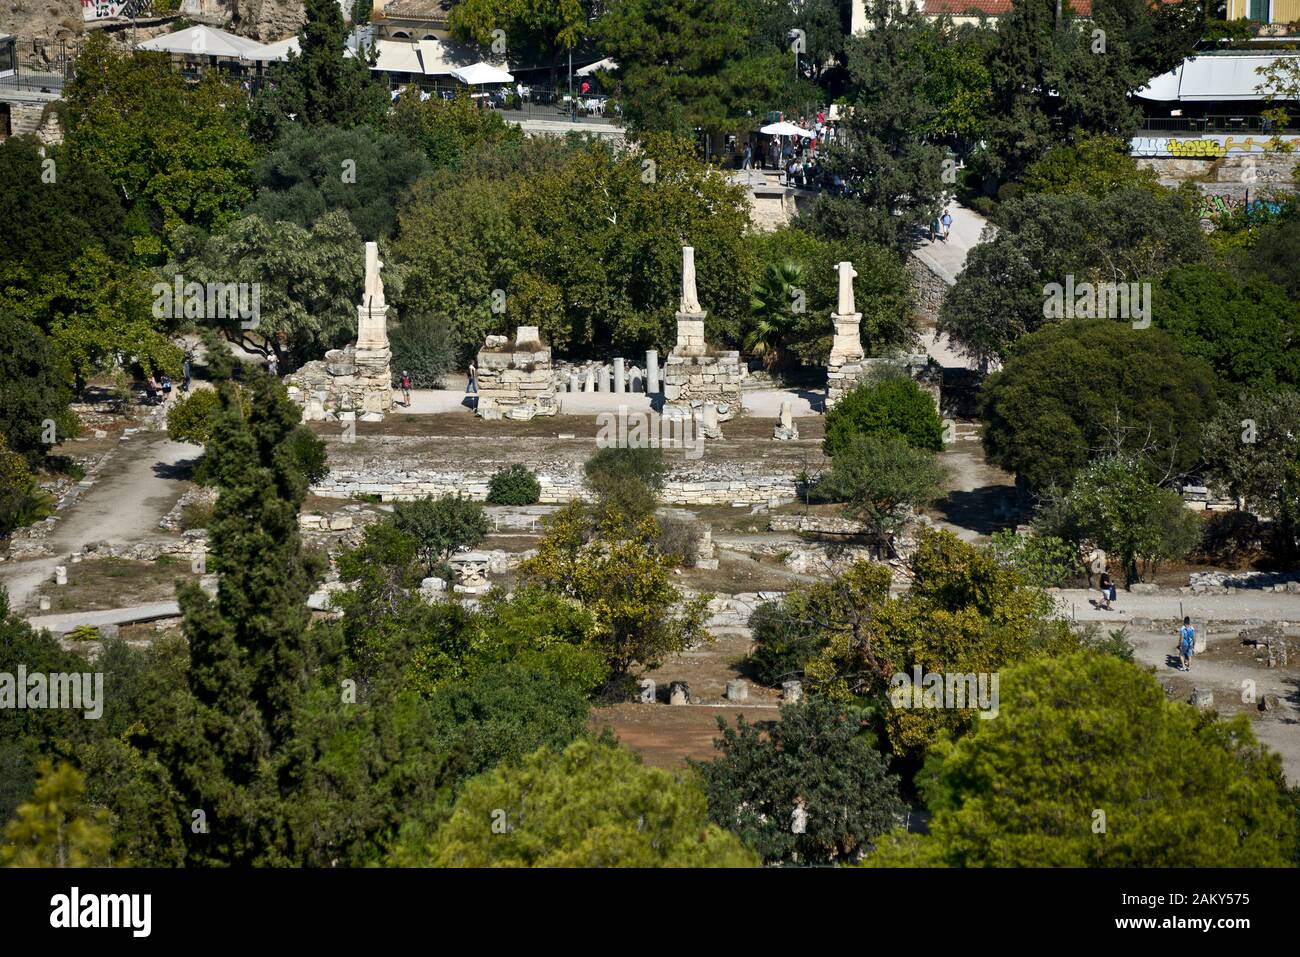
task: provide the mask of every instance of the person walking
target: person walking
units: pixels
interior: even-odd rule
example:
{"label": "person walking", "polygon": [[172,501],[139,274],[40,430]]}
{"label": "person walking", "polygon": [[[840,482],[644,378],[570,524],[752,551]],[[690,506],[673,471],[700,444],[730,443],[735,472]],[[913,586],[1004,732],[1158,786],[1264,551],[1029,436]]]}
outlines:
{"label": "person walking", "polygon": [[181,390],[184,394],[189,392],[191,381],[191,355],[187,352],[183,360],[182,367],[182,377]]}
{"label": "person walking", "polygon": [[471,361],[468,370],[468,378],[466,390],[467,395],[472,393],[477,397],[478,392],[477,379],[477,366]]}
{"label": "person walking", "polygon": [[412,380],[408,370],[402,370],[400,381],[400,386],[403,396],[403,403],[406,408],[410,408],[411,404],[411,398]]}
{"label": "person walking", "polygon": [[742,168],[749,171],[752,167],[753,156],[752,155],[752,148],[750,144],[746,143],[743,153],[743,163]]}
{"label": "person walking", "polygon": [[1190,617],[1185,616],[1179,634],[1179,643],[1178,647],[1180,658],[1180,671],[1190,672],[1190,661],[1194,653],[1195,639],[1195,629],[1190,622]]}
{"label": "person walking", "polygon": [[267,369],[270,375],[274,377],[278,377],[278,358],[273,351],[267,358]]}
{"label": "person walking", "polygon": [[946,208],[941,218],[942,228],[942,237],[945,242],[948,240],[953,220],[951,213]]}
{"label": "person walking", "polygon": [[1099,608],[1106,610],[1112,610],[1112,603],[1115,599],[1116,595],[1116,589],[1112,579],[1108,572],[1104,570],[1100,575],[1099,584],[1099,588],[1101,592],[1101,600],[1098,605]]}

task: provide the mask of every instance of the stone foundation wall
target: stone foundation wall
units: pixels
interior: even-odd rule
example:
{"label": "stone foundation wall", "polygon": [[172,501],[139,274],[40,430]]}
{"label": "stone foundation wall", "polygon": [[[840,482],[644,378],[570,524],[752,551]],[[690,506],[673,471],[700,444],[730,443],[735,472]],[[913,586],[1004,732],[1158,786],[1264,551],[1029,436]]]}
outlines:
{"label": "stone foundation wall", "polygon": [[[312,493],[325,497],[347,498],[359,494],[378,495],[384,501],[409,500],[424,497],[458,494],[480,502],[486,499],[491,476],[429,471],[370,473],[332,471],[325,480],[312,488]],[[689,475],[667,481],[661,495],[661,502],[672,505],[772,505],[796,501],[802,489],[793,474],[732,477]],[[538,474],[542,503],[557,504],[586,497],[587,491],[580,476]]]}
{"label": "stone foundation wall", "polygon": [[325,359],[308,362],[295,372],[285,377],[290,398],[304,407],[304,421],[331,421],[340,418],[341,414],[351,412],[366,421],[379,420],[392,408],[392,391],[391,371],[386,353],[374,356],[350,346],[343,349],[329,350]]}
{"label": "stone foundation wall", "polygon": [[913,282],[914,298],[916,305],[916,313],[921,320],[928,324],[936,323],[944,300],[951,286],[947,280],[934,271],[924,262],[915,256],[909,256],[905,267]]}
{"label": "stone foundation wall", "polygon": [[718,405],[719,420],[726,420],[741,411],[743,371],[738,352],[731,351],[697,356],[669,355],[665,369],[663,390],[666,403],[671,406],[687,407],[711,401]]}
{"label": "stone foundation wall", "polygon": [[[846,394],[868,379],[876,369],[896,364],[900,360],[890,357],[864,359],[839,365],[828,363],[828,377],[826,409],[830,409]],[[931,363],[928,356],[920,354],[906,357],[905,361],[910,375],[924,391],[928,392],[936,403],[936,409],[942,413],[942,369]]]}
{"label": "stone foundation wall", "polygon": [[503,336],[489,336],[484,348],[476,355],[478,398],[475,411],[482,418],[491,420],[506,417],[527,421],[537,415],[554,415],[557,410],[551,350],[540,342],[535,327],[520,327],[513,343]]}

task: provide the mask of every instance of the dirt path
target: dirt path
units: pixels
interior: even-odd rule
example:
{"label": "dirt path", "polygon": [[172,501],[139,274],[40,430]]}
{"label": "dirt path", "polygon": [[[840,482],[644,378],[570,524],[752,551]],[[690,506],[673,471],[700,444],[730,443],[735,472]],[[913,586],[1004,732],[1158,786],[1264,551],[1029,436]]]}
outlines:
{"label": "dirt path", "polygon": [[1013,476],[985,462],[984,452],[979,436],[979,426],[969,422],[957,422],[955,440],[939,456],[940,463],[948,470],[947,495],[927,511],[937,528],[949,530],[966,542],[985,541],[995,530],[1015,524]]}
{"label": "dirt path", "polygon": [[94,482],[69,508],[59,514],[59,520],[49,539],[52,557],[7,563],[0,567],[0,583],[9,590],[11,605],[15,610],[24,608],[41,582],[53,574],[54,567],[90,542],[105,541],[115,544],[129,544],[166,538],[157,524],[182,494],[189,464],[203,452],[200,446],[170,441],[163,432],[141,432],[126,440]]}

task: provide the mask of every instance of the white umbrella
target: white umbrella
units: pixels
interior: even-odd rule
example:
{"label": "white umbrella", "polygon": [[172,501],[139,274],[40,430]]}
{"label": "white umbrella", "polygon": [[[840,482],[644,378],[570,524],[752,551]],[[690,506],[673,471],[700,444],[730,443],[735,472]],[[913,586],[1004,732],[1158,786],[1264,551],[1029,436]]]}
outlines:
{"label": "white umbrella", "polygon": [[767,125],[760,128],[760,133],[771,135],[790,136],[799,136],[810,139],[815,138],[815,133],[803,129],[794,124],[784,121]]}
{"label": "white umbrella", "polygon": [[617,63],[611,58],[605,58],[578,69],[574,71],[574,75],[583,77],[591,75],[598,71],[605,70],[611,71],[618,69]]}
{"label": "white umbrella", "polygon": [[479,62],[470,66],[451,70],[450,75],[461,82],[473,86],[495,83],[508,83],[514,80],[513,74],[484,62]]}

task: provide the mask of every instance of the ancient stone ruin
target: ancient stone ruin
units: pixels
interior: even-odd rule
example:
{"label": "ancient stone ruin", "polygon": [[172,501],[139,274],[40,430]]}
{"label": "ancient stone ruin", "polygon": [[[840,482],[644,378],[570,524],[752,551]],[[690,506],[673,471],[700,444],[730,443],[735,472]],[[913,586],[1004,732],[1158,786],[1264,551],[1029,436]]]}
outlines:
{"label": "ancient stone ruin", "polygon": [[391,355],[387,333],[388,306],[385,302],[377,244],[369,241],[366,245],[366,268],[363,300],[358,306],[358,336],[356,344],[329,351],[323,360],[310,361],[286,378],[290,398],[304,406],[304,421],[360,419],[364,421],[379,421],[393,406]]}
{"label": "ancient stone ruin", "polygon": [[664,407],[663,414],[668,417],[689,415],[704,419],[704,435],[714,439],[722,434],[716,424],[729,419],[741,412],[743,368],[737,351],[711,350],[705,340],[704,324],[706,312],[701,308],[696,291],[694,249],[688,246],[683,248],[682,293],[677,318],[677,342],[668,357],[663,380]]}
{"label": "ancient stone ruin", "polygon": [[554,415],[558,410],[553,379],[551,349],[541,342],[538,328],[534,326],[519,326],[513,343],[505,336],[487,336],[484,347],[477,353],[478,393],[476,412],[481,418],[492,420],[506,417],[526,421],[537,415]]}
{"label": "ancient stone ruin", "polygon": [[845,395],[866,379],[878,368],[901,364],[917,384],[933,397],[936,409],[940,408],[942,371],[925,353],[900,357],[867,358],[862,344],[860,334],[861,313],[856,311],[852,281],[857,275],[850,262],[844,261],[836,266],[839,276],[838,300],[837,309],[831,316],[834,327],[834,335],[827,365],[827,388],[825,408],[828,412]]}

